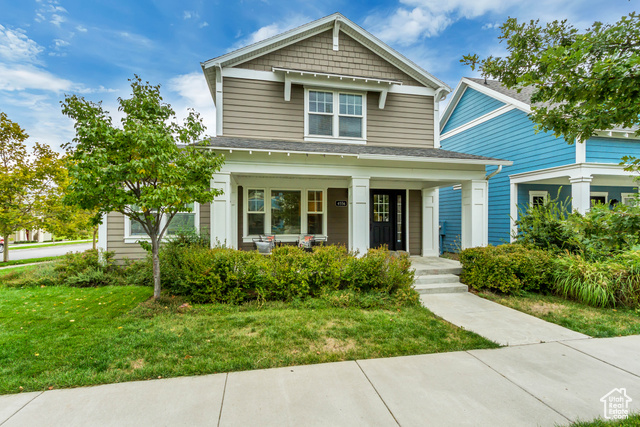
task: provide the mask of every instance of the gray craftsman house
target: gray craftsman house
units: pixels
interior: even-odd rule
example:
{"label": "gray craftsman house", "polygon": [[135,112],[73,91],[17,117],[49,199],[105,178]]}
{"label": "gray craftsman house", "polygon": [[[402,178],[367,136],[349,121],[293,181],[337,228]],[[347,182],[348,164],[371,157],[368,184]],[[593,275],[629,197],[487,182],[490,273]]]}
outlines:
{"label": "gray craftsman house", "polygon": [[[466,247],[487,245],[487,193],[486,166],[511,164],[506,161],[442,150],[439,141],[439,102],[451,91],[448,86],[340,14],[336,13],[268,39],[201,63],[216,109],[216,136],[210,139],[209,148],[227,158],[221,172],[212,177],[211,185],[225,192],[210,205],[195,206],[194,213],[182,214],[181,222],[210,232],[212,242],[247,250],[254,249],[254,238],[270,233],[282,242],[296,242],[301,235],[310,234],[326,238],[329,244],[340,244],[361,252],[382,245],[414,255],[435,256],[439,254],[438,187],[461,184],[461,245]],[[142,251],[136,241],[144,237],[122,215],[111,213],[100,231],[100,247],[116,251],[118,257],[139,257]]]}

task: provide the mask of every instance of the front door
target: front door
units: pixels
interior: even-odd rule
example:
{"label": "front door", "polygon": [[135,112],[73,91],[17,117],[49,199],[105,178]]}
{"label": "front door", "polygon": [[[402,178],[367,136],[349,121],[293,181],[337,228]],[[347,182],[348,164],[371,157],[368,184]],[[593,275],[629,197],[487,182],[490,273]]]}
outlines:
{"label": "front door", "polygon": [[405,190],[371,190],[370,195],[371,214],[370,221],[370,247],[375,248],[385,245],[391,250],[405,250],[405,228],[404,224],[405,214]]}

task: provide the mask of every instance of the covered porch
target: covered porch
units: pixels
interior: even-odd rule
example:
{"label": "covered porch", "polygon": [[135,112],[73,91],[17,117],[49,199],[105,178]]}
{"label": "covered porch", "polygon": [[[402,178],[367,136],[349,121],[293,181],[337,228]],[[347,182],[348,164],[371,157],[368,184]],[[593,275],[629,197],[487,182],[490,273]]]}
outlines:
{"label": "covered porch", "polygon": [[236,138],[214,138],[211,148],[225,155],[226,160],[222,170],[212,178],[211,186],[224,192],[211,204],[211,244],[224,244],[229,247],[248,250],[254,249],[252,240],[262,234],[274,234],[282,243],[295,243],[304,233],[326,237],[328,244],[342,244],[354,251],[365,253],[369,248],[385,245],[394,250],[408,251],[411,255],[439,256],[439,241],[438,188],[456,183],[462,183],[463,245],[469,247],[486,245],[488,220],[486,164],[499,164],[503,161],[432,149],[392,149],[342,144],[283,143],[279,141],[240,140]]}

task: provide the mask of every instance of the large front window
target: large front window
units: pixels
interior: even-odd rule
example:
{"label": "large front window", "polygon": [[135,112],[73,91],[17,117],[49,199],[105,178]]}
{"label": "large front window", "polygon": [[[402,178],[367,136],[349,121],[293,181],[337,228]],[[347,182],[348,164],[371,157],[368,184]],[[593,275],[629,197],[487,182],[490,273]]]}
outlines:
{"label": "large front window", "polygon": [[246,188],[244,195],[246,202],[244,206],[245,217],[244,236],[248,238],[265,234],[273,234],[281,236],[288,236],[292,239],[298,238],[302,234],[325,235],[325,222],[326,190],[321,190],[308,188],[290,189],[282,189],[275,186],[263,188]]}
{"label": "large front window", "polygon": [[[165,236],[175,235],[181,232],[185,232],[199,229],[199,205],[195,203],[185,205],[185,210],[176,214],[166,229]],[[133,243],[140,238],[144,239],[149,237],[141,224],[137,221],[132,220],[128,217],[125,217],[125,243]],[[167,219],[167,215],[163,215],[161,227],[165,226]],[[130,209],[135,212],[141,212],[137,206],[133,205]],[[192,211],[188,213],[187,209]]]}
{"label": "large front window", "polygon": [[366,99],[364,94],[315,90],[307,90],[306,110],[307,118],[305,136],[311,138],[332,138],[365,139],[365,121]]}

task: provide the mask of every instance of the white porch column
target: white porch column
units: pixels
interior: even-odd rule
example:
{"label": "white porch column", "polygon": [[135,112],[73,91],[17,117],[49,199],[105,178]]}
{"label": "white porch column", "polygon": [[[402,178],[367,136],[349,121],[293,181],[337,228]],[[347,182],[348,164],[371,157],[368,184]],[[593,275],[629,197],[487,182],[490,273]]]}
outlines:
{"label": "white porch column", "polygon": [[216,173],[211,181],[211,188],[221,190],[223,193],[215,198],[211,204],[211,247],[221,244],[228,246],[232,246],[233,242],[232,217],[232,208],[231,201],[232,197],[231,184],[231,177],[230,173]]}
{"label": "white porch column", "polygon": [[510,185],[510,242],[514,242],[517,231],[516,221],[518,218],[518,184],[511,182]]}
{"label": "white porch column", "polygon": [[439,256],[439,193],[438,189],[422,189],[422,256]]}
{"label": "white porch column", "polygon": [[231,237],[228,246],[237,249],[239,244],[238,239],[238,186],[233,176],[231,178],[231,216],[230,227]]}
{"label": "white porch column", "polygon": [[107,251],[107,240],[108,236],[107,231],[108,231],[107,224],[107,218],[108,214],[102,214],[102,222],[98,228],[98,235],[97,248],[98,250]]}
{"label": "white porch column", "polygon": [[592,176],[582,176],[584,177],[570,178],[569,180],[571,184],[572,196],[572,210],[577,211],[582,214],[586,213],[590,208],[590,184],[592,180]]}
{"label": "white porch column", "polygon": [[461,243],[463,249],[480,246],[487,246],[488,242],[488,182],[485,180],[462,181],[462,190]]}
{"label": "white porch column", "polygon": [[369,204],[370,194],[370,177],[352,177],[349,187],[349,244],[350,250],[359,251],[360,256],[366,254],[370,243],[370,208]]}

